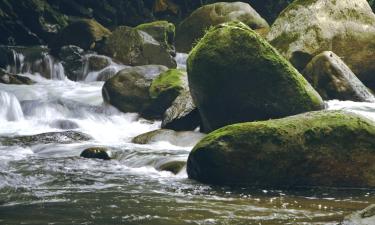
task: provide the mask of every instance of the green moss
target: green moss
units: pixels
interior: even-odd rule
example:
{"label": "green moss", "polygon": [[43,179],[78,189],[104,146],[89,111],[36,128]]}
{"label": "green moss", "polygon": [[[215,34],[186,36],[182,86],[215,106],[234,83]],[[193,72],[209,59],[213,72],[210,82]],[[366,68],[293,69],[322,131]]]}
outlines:
{"label": "green moss", "polygon": [[183,71],[176,69],[171,69],[161,74],[155,79],[153,81],[150,87],[150,96],[153,98],[157,98],[162,94],[166,92],[173,91],[178,93],[179,92],[184,89],[182,80],[185,75],[186,77],[186,75]]}
{"label": "green moss", "polygon": [[215,131],[209,134],[196,145],[190,154],[188,162],[188,171],[189,177],[208,183],[233,184],[243,184],[273,186],[295,186],[304,185],[327,186],[358,187],[375,187],[375,168],[372,162],[375,158],[375,125],[372,121],[351,113],[339,111],[321,111],[303,114],[282,119],[231,125]]}
{"label": "green moss", "polygon": [[162,43],[169,45],[173,45],[174,40],[175,36],[175,28],[174,24],[170,23],[167,21],[156,21],[152,22],[143,24],[137,26],[136,29],[143,31],[151,35],[156,40]]}

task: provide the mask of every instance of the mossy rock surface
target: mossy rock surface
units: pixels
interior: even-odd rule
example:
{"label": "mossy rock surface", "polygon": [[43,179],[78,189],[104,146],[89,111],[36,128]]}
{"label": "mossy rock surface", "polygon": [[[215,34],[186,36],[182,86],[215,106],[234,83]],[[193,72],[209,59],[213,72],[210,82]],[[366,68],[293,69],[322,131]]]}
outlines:
{"label": "mossy rock surface", "polygon": [[284,117],[305,112],[323,109],[324,103],[319,95],[296,69],[284,58],[265,40],[243,23],[237,22],[232,22],[216,26],[207,33],[190,53],[187,62],[187,67],[190,90],[194,101],[199,110],[205,131],[211,131],[229,124]]}
{"label": "mossy rock surface", "polygon": [[97,159],[110,160],[111,158],[110,154],[108,149],[100,147],[93,147],[91,148],[85,149],[80,155],[80,157],[86,158]]}
{"label": "mossy rock surface", "polygon": [[92,19],[82,19],[74,22],[59,32],[55,39],[51,43],[50,47],[54,49],[58,49],[66,45],[74,45],[79,47],[85,50],[93,49],[96,47],[97,43],[102,41],[109,36],[110,36],[111,32],[96,21]]}
{"label": "mossy rock surface", "polygon": [[167,21],[155,21],[149,23],[141,24],[136,27],[136,29],[143,31],[149,34],[156,40],[163,45],[165,45],[171,53],[175,53],[174,45],[175,37],[175,31],[176,29],[174,24]]}
{"label": "mossy rock surface", "polygon": [[298,115],[282,119],[238,124],[225,127],[210,133],[195,146],[188,158],[187,169],[189,177],[205,183],[216,184],[275,187],[319,186],[340,187],[375,187],[375,127],[374,122],[354,114],[340,111],[317,111]]}
{"label": "mossy rock surface", "polygon": [[31,79],[27,77],[14,74],[9,73],[4,70],[5,69],[0,68],[0,83],[6,84],[10,84],[27,85],[34,84],[35,82],[31,80]]}
{"label": "mossy rock surface", "polygon": [[269,25],[249,4],[241,2],[220,2],[212,4],[203,6],[194,11],[194,12],[177,26],[176,35],[176,48],[178,52],[189,52],[197,41],[204,36],[205,32],[212,26],[227,22],[234,21],[241,21],[249,26],[253,29],[268,29]]}
{"label": "mossy rock surface", "polygon": [[173,174],[177,174],[185,167],[186,163],[185,161],[167,161],[157,166],[157,170],[163,171],[167,171],[173,173]]}
{"label": "mossy rock surface", "polygon": [[292,3],[284,10],[273,24],[268,34],[267,39],[280,53],[293,63],[296,68],[302,71],[310,59],[324,51],[333,51],[341,58],[358,77],[363,83],[371,88],[375,88],[375,52],[375,16],[366,0],[358,0],[354,1],[350,0],[331,1],[323,0],[297,0]]}
{"label": "mossy rock surface", "polygon": [[119,27],[113,31],[112,35],[107,38],[103,45],[98,51],[103,54],[113,58],[126,65],[135,66],[154,64],[158,65],[162,65],[166,66],[170,68],[176,68],[177,64],[167,46],[162,44],[155,39],[149,34],[141,30],[134,28],[124,26]]}
{"label": "mossy rock surface", "polygon": [[326,51],[316,56],[311,60],[302,73],[304,76],[318,92],[324,100],[331,100],[336,99],[346,101],[346,100],[362,102],[375,102],[375,98],[368,88],[363,84],[343,61],[334,52]]}

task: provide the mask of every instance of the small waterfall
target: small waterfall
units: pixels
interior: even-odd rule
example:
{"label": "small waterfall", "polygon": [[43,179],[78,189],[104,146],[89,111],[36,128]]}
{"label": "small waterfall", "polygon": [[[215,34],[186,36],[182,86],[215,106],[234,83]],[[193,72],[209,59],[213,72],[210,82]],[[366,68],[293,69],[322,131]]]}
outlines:
{"label": "small waterfall", "polygon": [[8,64],[6,67],[7,72],[15,74],[29,73],[30,74],[38,74],[46,78],[56,80],[61,80],[65,79],[64,69],[61,63],[52,56],[49,53],[47,49],[38,47],[30,48],[12,48],[9,47],[1,49],[8,52]]}
{"label": "small waterfall", "polygon": [[109,79],[114,76],[117,72],[127,67],[127,66],[115,63],[111,58],[106,56],[94,54],[86,54],[84,57],[84,64],[83,75],[81,79],[81,80],[86,82],[99,81],[105,81]]}
{"label": "small waterfall", "polygon": [[12,94],[8,93],[9,92],[0,91],[0,120],[11,121],[18,121],[23,119],[24,117],[22,109],[20,103],[16,97]]}

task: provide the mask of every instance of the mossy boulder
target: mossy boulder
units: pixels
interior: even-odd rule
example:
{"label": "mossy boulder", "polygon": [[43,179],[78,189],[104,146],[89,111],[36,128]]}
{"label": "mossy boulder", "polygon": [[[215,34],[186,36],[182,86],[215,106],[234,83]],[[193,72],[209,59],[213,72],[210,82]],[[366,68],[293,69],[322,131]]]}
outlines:
{"label": "mossy boulder", "polygon": [[190,90],[194,101],[200,113],[204,129],[208,132],[229,124],[274,118],[278,118],[310,111],[324,109],[324,103],[319,95],[296,69],[285,59],[266,41],[243,23],[237,22],[232,22],[216,26],[207,33],[190,53],[187,62],[187,67]]}
{"label": "mossy boulder", "polygon": [[358,212],[356,212],[350,215],[345,217],[344,220],[340,225],[371,225],[375,224],[375,204],[373,204]]}
{"label": "mossy boulder", "polygon": [[143,31],[149,34],[157,41],[166,47],[170,53],[170,54],[174,55],[175,53],[174,43],[175,39],[175,25],[172,23],[167,22],[169,21],[156,21],[152,22],[143,24],[137,26],[136,29]]}
{"label": "mossy boulder", "polygon": [[216,184],[241,185],[279,187],[318,186],[341,187],[375,187],[375,127],[374,122],[354,114],[340,111],[317,111],[289,117],[283,119],[237,124],[224,127],[209,134],[196,145],[188,157],[187,170],[189,177],[205,183]]}
{"label": "mossy boulder", "polygon": [[363,84],[343,61],[334,52],[326,51],[314,57],[306,67],[302,73],[304,76],[321,96],[325,100],[332,100],[332,99],[357,101],[362,102],[374,102],[375,98],[373,95]]}
{"label": "mossy boulder", "polygon": [[80,157],[93,159],[97,159],[110,160],[111,158],[110,153],[108,150],[108,149],[100,147],[94,147],[86,149],[80,154]]}
{"label": "mossy boulder", "polygon": [[120,26],[112,33],[103,44],[103,47],[99,49],[99,52],[103,54],[113,58],[126,65],[136,66],[153,64],[166,66],[170,68],[176,68],[177,64],[167,46],[162,44],[156,40],[149,34],[141,30],[134,28],[124,26]]}
{"label": "mossy boulder", "polygon": [[135,112],[139,113],[146,118],[161,118],[160,114],[155,114],[150,106],[152,105],[153,99],[151,98],[149,90],[154,79],[155,79],[162,73],[168,70],[168,67],[157,65],[148,65],[144,66],[130,67],[122,70],[113,77],[106,81],[103,87],[103,91],[102,91],[104,100],[117,108],[123,112]]}
{"label": "mossy boulder", "polygon": [[51,42],[50,47],[53,49],[59,49],[63,46],[68,45],[74,45],[79,47],[85,50],[94,49],[98,43],[102,42],[106,37],[110,36],[111,32],[96,21],[92,19],[80,19],[72,23],[62,30],[59,33],[53,41]]}
{"label": "mossy boulder", "polygon": [[165,141],[177,146],[178,146],[186,147],[193,146],[201,140],[205,135],[201,133],[197,132],[186,131],[182,132],[177,132],[172,130],[164,129],[158,129],[160,130],[156,130],[142,134],[134,138],[133,138],[132,142],[136,144],[151,144],[156,142]]}
{"label": "mossy boulder", "polygon": [[331,1],[323,0],[296,0],[285,9],[271,27],[267,40],[284,56],[291,61],[294,66],[301,71],[312,58],[324,51],[333,51],[341,58],[366,86],[371,88],[375,88],[375,64],[373,63],[375,59],[375,16],[366,0],[358,0],[354,1],[350,0]]}
{"label": "mossy boulder", "polygon": [[223,23],[233,21],[241,21],[253,29],[268,29],[269,25],[249,4],[241,2],[235,2],[231,3],[225,2],[220,2],[203,6],[194,11],[194,12],[177,26],[176,35],[176,48],[178,52],[189,52],[197,41],[204,36],[206,30],[213,26]]}

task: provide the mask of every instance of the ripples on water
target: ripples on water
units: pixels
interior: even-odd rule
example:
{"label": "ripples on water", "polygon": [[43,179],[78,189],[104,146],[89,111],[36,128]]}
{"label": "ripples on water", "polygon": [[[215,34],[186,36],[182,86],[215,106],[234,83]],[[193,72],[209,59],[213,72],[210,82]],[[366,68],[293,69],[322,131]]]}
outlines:
{"label": "ripples on water", "polygon": [[[72,82],[63,77],[53,80],[46,79],[29,71],[24,74],[38,83],[29,86],[17,85],[0,85],[0,136],[29,135],[67,130],[55,125],[62,121],[75,125],[71,129],[90,135],[93,139],[89,141],[67,144],[52,143],[27,146],[0,146],[0,224],[147,224],[151,225],[212,224],[336,224],[345,215],[375,202],[375,192],[371,190],[313,189],[303,189],[290,191],[232,188],[209,186],[188,180],[185,170],[176,175],[166,172],[161,172],[155,169],[160,162],[173,159],[186,160],[192,147],[180,147],[167,142],[160,142],[149,145],[134,145],[129,141],[137,135],[159,128],[160,122],[147,121],[134,114],[124,114],[109,106],[103,104],[101,93],[102,82],[95,81],[95,73],[88,74],[81,82]],[[332,101],[328,102],[330,109],[342,109],[357,112],[375,120],[375,104]],[[110,161],[90,160],[78,157],[82,150],[94,146],[104,146],[111,149],[111,153],[115,159]],[[182,69],[187,55],[177,55]],[[120,69],[124,66],[111,64],[112,69]]]}

